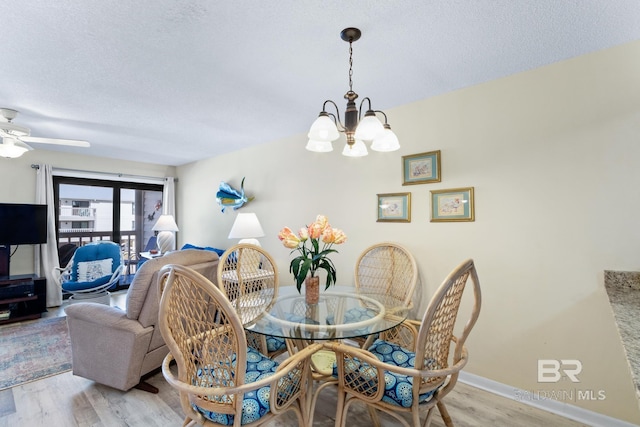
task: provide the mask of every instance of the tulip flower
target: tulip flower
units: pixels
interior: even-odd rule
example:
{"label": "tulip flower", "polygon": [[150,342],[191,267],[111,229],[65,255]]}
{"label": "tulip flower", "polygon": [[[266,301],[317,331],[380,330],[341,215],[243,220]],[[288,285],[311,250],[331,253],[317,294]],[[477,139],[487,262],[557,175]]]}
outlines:
{"label": "tulip flower", "polygon": [[324,229],[324,225],[321,223],[316,221],[312,223],[312,224],[308,226],[308,231],[309,237],[313,239],[317,239],[321,236]]}
{"label": "tulip flower", "polygon": [[334,228],[333,230],[330,226],[326,226],[328,227],[325,227],[321,235],[321,240],[322,238],[323,243],[327,244],[334,243],[335,238],[334,233]]}
{"label": "tulip flower", "polygon": [[284,240],[288,235],[292,234],[292,230],[288,227],[284,227],[278,234],[278,237],[280,241],[284,241]]}
{"label": "tulip flower", "polygon": [[299,229],[298,235],[299,237],[302,242],[306,241],[309,237],[308,229],[307,227],[303,227]]}
{"label": "tulip flower", "polygon": [[316,218],[315,222],[319,224],[319,226],[323,229],[327,227],[329,223],[328,224],[328,219],[326,216],[322,215],[318,215]]}
{"label": "tulip flower", "polygon": [[341,244],[345,242],[346,242],[347,238],[346,234],[340,229],[334,229],[333,231],[334,235],[334,239],[333,243],[336,244]]}
{"label": "tulip flower", "polygon": [[291,249],[295,249],[299,245],[301,241],[300,240],[294,233],[286,235],[283,241],[284,246]]}

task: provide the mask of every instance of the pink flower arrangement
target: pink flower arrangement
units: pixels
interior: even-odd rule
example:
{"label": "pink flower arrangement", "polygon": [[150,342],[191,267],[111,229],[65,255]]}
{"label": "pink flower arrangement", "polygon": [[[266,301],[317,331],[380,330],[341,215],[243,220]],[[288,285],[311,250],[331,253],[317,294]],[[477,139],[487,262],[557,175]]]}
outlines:
{"label": "pink flower arrangement", "polygon": [[[285,247],[301,253],[291,261],[290,271],[296,279],[296,285],[299,292],[306,277],[315,277],[317,270],[324,269],[327,273],[325,289],[336,283],[336,271],[333,263],[327,256],[338,251],[331,248],[334,244],[341,244],[347,241],[347,236],[342,230],[331,227],[326,216],[318,215],[315,221],[306,227],[301,228],[296,235],[289,227],[285,227],[279,232],[278,237]],[[320,242],[324,243],[320,249]]]}

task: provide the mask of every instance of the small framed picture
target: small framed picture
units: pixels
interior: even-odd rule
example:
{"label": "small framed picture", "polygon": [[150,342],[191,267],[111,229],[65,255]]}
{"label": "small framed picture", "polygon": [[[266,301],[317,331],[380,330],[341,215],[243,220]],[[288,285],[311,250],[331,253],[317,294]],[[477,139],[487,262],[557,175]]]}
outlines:
{"label": "small framed picture", "polygon": [[377,212],[378,210],[377,222],[411,222],[411,193],[392,193],[390,194],[377,194]]}
{"label": "small framed picture", "polygon": [[441,190],[431,190],[431,222],[450,222],[475,221],[474,210],[474,187],[468,187],[466,188],[461,188]]}
{"label": "small framed picture", "polygon": [[428,152],[405,156],[402,157],[403,165],[403,185],[409,185],[439,182],[441,182],[441,169],[440,150],[436,151]]}

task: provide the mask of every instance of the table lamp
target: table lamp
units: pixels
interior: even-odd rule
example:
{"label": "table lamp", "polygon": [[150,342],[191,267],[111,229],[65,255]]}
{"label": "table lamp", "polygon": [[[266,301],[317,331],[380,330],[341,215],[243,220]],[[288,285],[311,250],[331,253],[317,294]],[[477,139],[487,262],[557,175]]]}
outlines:
{"label": "table lamp", "polygon": [[152,229],[154,231],[158,231],[157,240],[158,249],[162,253],[172,250],[175,250],[175,232],[179,230],[173,216],[164,214],[162,214]]}
{"label": "table lamp", "polygon": [[256,238],[266,236],[255,213],[238,213],[228,237],[230,239],[241,239],[238,243],[246,243],[261,246],[259,242]]}

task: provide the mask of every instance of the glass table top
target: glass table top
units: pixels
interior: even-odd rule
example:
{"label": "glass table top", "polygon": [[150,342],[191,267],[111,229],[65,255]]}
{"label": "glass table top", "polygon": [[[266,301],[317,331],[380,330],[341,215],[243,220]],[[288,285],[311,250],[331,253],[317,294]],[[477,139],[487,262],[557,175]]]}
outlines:
{"label": "glass table top", "polygon": [[309,340],[329,340],[360,337],[378,333],[394,327],[406,319],[409,310],[403,302],[391,296],[366,293],[358,293],[354,287],[336,286],[320,291],[320,298],[318,304],[306,304],[304,293],[300,294],[294,286],[279,287],[277,298],[269,310],[246,322],[245,329],[262,334],[285,338],[301,338]]}

